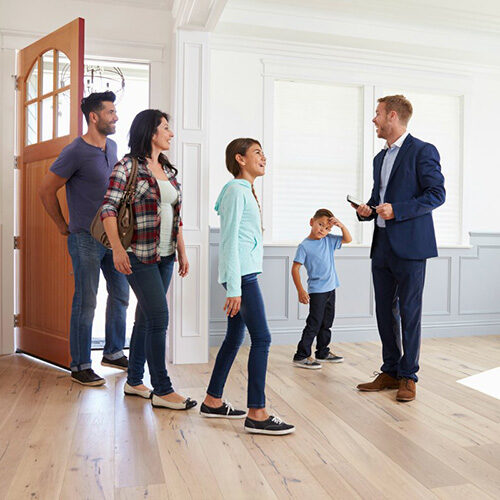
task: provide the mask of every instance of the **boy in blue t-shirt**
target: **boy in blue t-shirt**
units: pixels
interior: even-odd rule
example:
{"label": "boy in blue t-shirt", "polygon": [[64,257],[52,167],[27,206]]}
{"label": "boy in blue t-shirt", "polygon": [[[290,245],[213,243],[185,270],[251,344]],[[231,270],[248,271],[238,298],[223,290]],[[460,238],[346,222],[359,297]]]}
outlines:
{"label": "boy in blue t-shirt", "polygon": [[[342,362],[344,358],[330,352],[329,345],[331,338],[331,328],[335,314],[335,289],[340,285],[335,268],[334,252],[344,243],[349,243],[353,240],[346,227],[327,209],[318,209],[310,221],[311,231],[308,237],[299,244],[292,268],[292,277],[298,293],[299,301],[304,304],[309,304],[309,313],[302,335],[292,362],[298,367],[310,369],[319,369],[322,365],[317,361]],[[302,286],[300,275],[300,267],[304,264],[308,274],[308,293]],[[342,230],[342,236],[329,234],[333,224]],[[311,346],[316,337],[316,360],[311,359]]]}

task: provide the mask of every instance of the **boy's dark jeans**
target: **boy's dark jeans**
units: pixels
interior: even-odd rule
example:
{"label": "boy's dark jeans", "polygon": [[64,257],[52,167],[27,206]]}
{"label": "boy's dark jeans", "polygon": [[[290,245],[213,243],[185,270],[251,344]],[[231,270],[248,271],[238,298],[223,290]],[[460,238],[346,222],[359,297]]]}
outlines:
{"label": "boy's dark jeans", "polygon": [[294,360],[301,360],[310,357],[312,344],[315,338],[317,338],[316,345],[316,358],[326,358],[330,352],[329,345],[331,338],[331,328],[335,315],[335,289],[331,291],[322,293],[310,293],[309,314],[306,320],[306,325],[303,331],[301,340],[298,345],[296,354],[294,356]]}

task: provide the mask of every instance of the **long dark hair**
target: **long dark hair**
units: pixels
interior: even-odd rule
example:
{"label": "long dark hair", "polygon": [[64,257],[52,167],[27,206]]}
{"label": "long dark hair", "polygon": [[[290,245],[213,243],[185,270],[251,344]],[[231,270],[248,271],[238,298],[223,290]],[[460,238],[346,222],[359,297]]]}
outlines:
{"label": "long dark hair", "polygon": [[[130,151],[128,156],[137,158],[146,162],[146,158],[150,158],[152,153],[152,147],[151,145],[153,136],[164,117],[168,123],[171,117],[166,113],[156,109],[146,109],[136,115],[131,125],[129,133],[129,144]],[[162,166],[172,170],[176,176],[178,171],[170,162],[164,154],[160,153],[158,160]]]}

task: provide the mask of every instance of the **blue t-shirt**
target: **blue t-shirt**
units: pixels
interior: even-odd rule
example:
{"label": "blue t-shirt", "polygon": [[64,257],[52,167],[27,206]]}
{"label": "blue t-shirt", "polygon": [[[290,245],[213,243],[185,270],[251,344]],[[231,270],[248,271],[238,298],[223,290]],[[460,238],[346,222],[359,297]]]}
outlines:
{"label": "blue t-shirt", "polygon": [[69,229],[70,233],[89,231],[90,225],[97,211],[101,205],[109,183],[109,178],[117,161],[117,147],[114,141],[106,138],[106,146],[105,150],[87,143],[79,136],[64,148],[50,168],[51,172],[66,179],[66,194],[69,211]]}
{"label": "blue t-shirt", "polygon": [[329,234],[325,237],[318,240],[306,238],[299,245],[297,249],[294,261],[304,265],[308,274],[308,293],[322,293],[331,291],[335,289],[339,286],[339,282],[335,267],[334,252],[341,247],[342,236]]}

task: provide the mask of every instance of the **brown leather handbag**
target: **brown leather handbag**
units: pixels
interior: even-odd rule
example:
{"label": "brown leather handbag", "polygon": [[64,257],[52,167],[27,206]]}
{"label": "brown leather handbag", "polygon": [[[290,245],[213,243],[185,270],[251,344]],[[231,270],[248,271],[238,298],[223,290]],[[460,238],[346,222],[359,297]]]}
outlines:
{"label": "brown leather handbag", "polygon": [[[136,186],[138,168],[137,159],[133,157],[131,172],[124,191],[124,195],[122,199],[121,204],[118,210],[117,223],[119,237],[124,249],[127,249],[131,244],[134,232],[134,225],[135,219],[133,211],[133,202]],[[90,227],[90,233],[96,240],[107,248],[111,248],[111,246],[101,218],[101,213],[102,207],[100,207],[93,220]]]}

